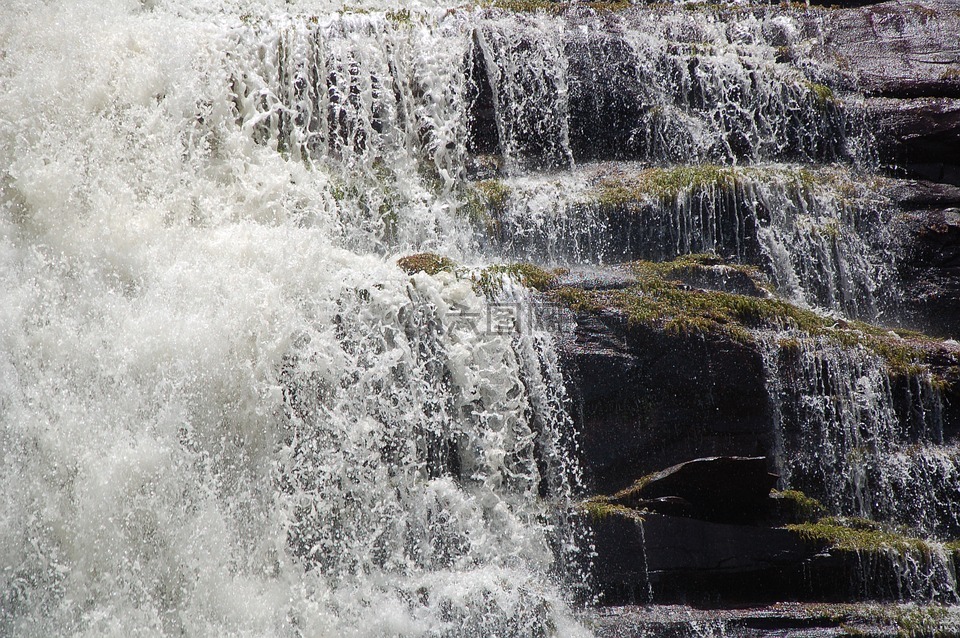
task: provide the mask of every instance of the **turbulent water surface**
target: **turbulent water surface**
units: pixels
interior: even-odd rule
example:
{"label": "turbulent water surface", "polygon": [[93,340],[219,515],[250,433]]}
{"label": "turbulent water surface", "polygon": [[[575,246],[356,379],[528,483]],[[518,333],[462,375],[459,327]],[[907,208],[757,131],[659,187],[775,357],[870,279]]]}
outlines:
{"label": "turbulent water surface", "polygon": [[486,310],[467,279],[405,275],[393,263],[402,252],[428,247],[468,259],[470,242],[450,193],[463,149],[463,56],[470,39],[462,18],[426,8],[418,15],[354,12],[343,17],[336,6],[275,7],[152,2],[39,4],[5,3],[0,28],[0,193],[0,444],[0,597],[0,633],[29,636],[167,634],[206,635],[578,635],[567,587],[574,531],[557,515],[578,477],[570,458],[565,399],[550,335],[534,330],[501,334],[463,320]]}
{"label": "turbulent water surface", "polygon": [[[731,23],[683,12],[521,14],[410,3],[403,9],[376,3],[161,0],[41,3],[10,0],[0,10],[0,582],[0,635],[481,636],[589,635],[576,610],[586,591],[590,541],[565,512],[582,491],[571,412],[552,333],[530,319],[531,293],[506,279],[498,293],[480,294],[469,273],[491,262],[518,259],[574,265],[715,251],[732,260],[762,262],[779,294],[800,304],[872,319],[882,310],[874,295],[886,280],[882,208],[844,173],[871,161],[856,126],[800,72],[805,26],[784,17],[745,14]],[[824,460],[839,463],[867,437],[939,443],[935,418],[919,419],[917,436],[897,432],[891,388],[876,361],[802,345],[790,370],[768,352],[772,396],[783,422],[785,444],[802,448],[785,477],[813,481]],[[723,182],[691,182],[668,195],[638,191],[616,220],[602,204],[603,188],[630,189],[643,170],[676,163],[725,166]],[[918,456],[927,485],[955,477],[946,452],[922,445],[912,452],[885,448],[873,483],[907,494]],[[915,517],[869,498],[851,469],[821,481],[833,508],[888,515],[934,532],[958,524]],[[398,256],[433,250],[464,265],[460,271],[410,275],[396,266]],[[488,162],[498,161],[496,219],[478,217],[476,184]],[[824,370],[855,377],[835,389],[846,413],[835,415],[818,376]],[[611,244],[605,236],[626,209],[634,244]],[[923,384],[908,388],[922,409],[937,409],[937,393]],[[492,302],[524,310],[507,323],[489,321]],[[811,177],[804,162],[845,162]],[[795,67],[775,62],[791,46]],[[866,435],[849,424],[858,415],[867,420]]]}

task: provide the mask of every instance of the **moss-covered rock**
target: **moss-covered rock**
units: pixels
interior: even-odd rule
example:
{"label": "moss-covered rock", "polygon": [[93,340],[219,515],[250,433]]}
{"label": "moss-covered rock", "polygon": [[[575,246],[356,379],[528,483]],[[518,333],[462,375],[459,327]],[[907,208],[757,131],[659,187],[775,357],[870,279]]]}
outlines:
{"label": "moss-covered rock", "polygon": [[397,260],[397,265],[407,273],[412,275],[419,272],[423,272],[429,275],[435,275],[441,272],[453,272],[456,268],[456,263],[449,258],[432,253],[420,253],[403,257]]}
{"label": "moss-covered rock", "polygon": [[[692,287],[680,282],[683,275],[715,267],[718,257],[707,255],[688,255],[669,262],[634,261],[630,266],[635,278],[633,285],[617,290],[593,290],[572,286],[560,286],[553,292],[554,298],[575,310],[585,312],[615,311],[623,314],[630,325],[641,326],[676,334],[714,334],[745,343],[755,343],[754,329],[791,329],[811,337],[821,337],[845,347],[863,347],[882,357],[887,363],[892,374],[916,374],[925,370],[929,361],[944,354],[943,342],[912,331],[900,330],[896,332],[863,322],[838,320],[774,297],[761,297]],[[755,270],[748,266],[732,266],[747,276],[759,278]]]}
{"label": "moss-covered rock", "polygon": [[642,200],[647,197],[674,198],[686,190],[731,187],[744,174],[744,170],[733,167],[706,164],[702,165],[648,168],[630,176],[612,176],[601,179],[595,188],[594,194],[597,204],[606,207],[617,207]]}
{"label": "moss-covered rock", "polygon": [[774,490],[771,494],[775,511],[772,516],[777,519],[789,524],[809,523],[819,520],[828,512],[822,503],[798,490],[788,489],[786,490]]}
{"label": "moss-covered rock", "polygon": [[562,269],[548,270],[530,263],[515,263],[517,264],[496,265],[485,268],[472,275],[475,289],[481,293],[490,295],[500,291],[503,285],[504,277],[509,278],[529,288],[541,291],[545,291],[555,287],[558,282],[558,277],[566,271]]}
{"label": "moss-covered rock", "polygon": [[935,550],[930,541],[905,534],[887,527],[877,522],[857,517],[827,517],[814,522],[787,525],[786,528],[797,533],[806,540],[824,544],[835,550],[855,552],[872,552],[893,551],[900,554],[914,553],[928,556]]}

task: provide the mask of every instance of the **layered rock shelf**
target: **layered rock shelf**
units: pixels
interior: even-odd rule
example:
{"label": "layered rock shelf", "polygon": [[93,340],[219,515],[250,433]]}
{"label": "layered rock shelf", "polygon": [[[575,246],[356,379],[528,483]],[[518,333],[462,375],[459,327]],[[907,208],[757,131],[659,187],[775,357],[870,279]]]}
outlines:
{"label": "layered rock shelf", "polygon": [[[474,107],[462,213],[475,226],[480,247],[513,263],[499,271],[531,286],[568,314],[560,344],[578,428],[586,493],[578,515],[584,522],[597,594],[604,605],[693,603],[710,606],[752,605],[799,601],[916,601],[931,604],[956,603],[960,514],[960,269],[960,109],[960,13],[948,2],[843,3],[844,7],[697,6],[510,6],[555,15],[565,30],[551,35],[551,52],[531,41],[524,19],[493,10],[494,20],[517,21],[512,32],[479,30],[472,60]],[[764,611],[771,627],[812,627],[825,636],[841,629],[815,615]],[[547,109],[533,120],[517,108],[519,86]],[[627,627],[631,611],[598,616],[601,632]],[[767,635],[736,622],[717,620],[735,635]],[[676,627],[648,612],[635,626]],[[567,64],[551,68],[545,61],[558,50]],[[532,57],[510,58],[522,48]]]}

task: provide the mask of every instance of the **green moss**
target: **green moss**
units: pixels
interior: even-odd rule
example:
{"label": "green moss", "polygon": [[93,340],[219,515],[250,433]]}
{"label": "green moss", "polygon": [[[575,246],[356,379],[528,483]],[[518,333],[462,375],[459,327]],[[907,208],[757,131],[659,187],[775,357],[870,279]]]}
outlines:
{"label": "green moss", "polygon": [[558,13],[567,8],[565,3],[553,2],[549,0],[495,0],[487,5],[493,7],[513,12],[538,12],[542,11],[554,13]]}
{"label": "green moss", "polygon": [[[743,295],[719,291],[691,288],[675,281],[680,275],[708,267],[720,259],[713,255],[689,255],[670,262],[637,261],[630,265],[636,277],[636,284],[620,290],[587,290],[563,287],[551,292],[555,299],[576,311],[595,312],[606,309],[624,313],[630,325],[660,330],[675,334],[718,334],[743,343],[755,342],[750,330],[764,328],[797,330],[811,337],[821,337],[840,346],[851,348],[863,347],[884,359],[892,375],[913,375],[926,372],[928,351],[937,344],[936,340],[920,335],[910,335],[909,340],[892,335],[887,329],[857,321],[850,322],[823,316],[780,299]],[[801,342],[796,338],[784,344],[793,352],[800,352]],[[751,266],[732,266],[752,275],[757,273]],[[945,390],[947,381],[935,378],[934,386]]]}
{"label": "green moss", "polygon": [[648,168],[629,178],[617,177],[610,177],[602,179],[595,189],[594,196],[596,202],[603,207],[618,207],[644,200],[649,197],[664,199],[674,199],[687,190],[732,187],[743,173],[741,169],[706,164],[693,166],[682,166],[667,168]]}
{"label": "green moss", "polygon": [[491,179],[473,183],[466,192],[462,209],[473,224],[484,228],[488,234],[494,235],[498,234],[500,227],[499,219],[505,212],[511,196],[511,189],[498,179]]}
{"label": "green moss", "polygon": [[397,260],[397,265],[403,270],[409,274],[414,274],[418,272],[424,272],[429,275],[435,275],[442,271],[453,272],[456,268],[456,264],[451,259],[431,253],[421,253],[403,257]]}
{"label": "green moss", "polygon": [[511,194],[510,189],[501,180],[491,179],[478,182],[474,184],[474,188],[482,198],[485,205],[499,212],[504,211]]}
{"label": "green moss", "polygon": [[583,511],[590,515],[594,521],[601,521],[612,516],[617,516],[629,518],[638,521],[643,521],[642,515],[637,511],[621,505],[611,503],[601,497],[599,497],[582,502],[579,507]]}
{"label": "green moss", "polygon": [[960,615],[949,606],[937,604],[918,605],[913,603],[903,604],[883,604],[861,602],[857,603],[815,603],[802,605],[805,618],[816,619],[837,625],[844,631],[844,636],[862,636],[866,637],[891,636],[906,638],[945,638],[956,636],[956,628]]}
{"label": "green moss", "polygon": [[[685,332],[722,333],[742,341],[752,341],[747,328],[768,326],[791,327],[810,332],[820,329],[824,321],[818,315],[777,299],[767,299],[718,291],[691,289],[677,285],[663,276],[672,272],[672,268],[648,262],[638,262],[633,265],[640,284],[629,289],[610,292],[593,293],[599,305],[611,306],[623,311],[632,324]],[[680,267],[690,267],[684,263]]]}
{"label": "green moss", "polygon": [[475,289],[480,293],[490,295],[498,292],[502,287],[503,277],[509,277],[530,288],[542,291],[550,289],[556,286],[559,275],[564,274],[564,270],[557,270],[549,271],[535,265],[527,263],[518,263],[507,265],[496,265],[483,269],[473,276]]}
{"label": "green moss", "polygon": [[771,494],[773,498],[789,503],[795,520],[805,521],[807,522],[816,520],[823,516],[826,512],[826,508],[817,499],[810,497],[798,490],[785,490],[781,491],[775,490]]}
{"label": "green moss", "polygon": [[837,104],[838,101],[832,89],[825,85],[808,81],[804,81],[803,86],[806,91],[820,108],[825,108]]}
{"label": "green moss", "polygon": [[732,192],[739,187],[774,182],[782,184],[783,188],[795,188],[798,192],[793,196],[804,197],[825,190],[835,193],[841,203],[867,196],[883,186],[883,179],[851,175],[849,170],[833,167],[810,168],[737,166],[702,165],[646,168],[635,173],[611,175],[601,178],[589,193],[585,204],[609,208],[619,208],[639,205],[654,200],[669,203],[684,194],[694,191],[723,191]]}
{"label": "green moss", "polygon": [[712,274],[716,266],[721,266],[728,271],[735,271],[754,281],[759,288],[767,286],[766,280],[760,269],[752,265],[744,264],[729,264],[715,253],[697,253],[680,256],[670,262],[659,262],[639,261],[632,264],[633,271],[644,282],[651,284],[657,280],[664,280],[669,282],[678,281],[683,282],[688,278]]}
{"label": "green moss", "polygon": [[916,553],[928,556],[932,553],[932,546],[925,540],[904,535],[884,529],[877,523],[863,519],[839,518],[825,518],[815,523],[809,522],[786,526],[786,528],[798,534],[805,540],[827,544],[838,551],[871,552],[894,551],[901,554]]}
{"label": "green moss", "polygon": [[777,343],[779,349],[782,353],[793,354],[798,354],[801,352],[802,346],[801,342],[794,338],[780,338]]}
{"label": "green moss", "polygon": [[564,271],[549,271],[534,265],[526,263],[520,263],[505,267],[505,271],[517,279],[525,286],[541,291],[546,290],[556,285],[558,277]]}
{"label": "green moss", "polygon": [[944,622],[950,615],[947,609],[943,607],[933,605],[910,609],[900,609],[893,619],[898,629],[898,635],[905,638],[922,637],[946,637],[955,634],[944,627]]}
{"label": "green moss", "polygon": [[396,24],[405,26],[412,24],[412,16],[409,9],[400,9],[396,10],[390,10],[386,11],[385,16],[387,20]]}
{"label": "green moss", "polygon": [[569,287],[561,287],[552,291],[552,296],[557,300],[573,310],[580,312],[595,312],[602,309],[602,305],[596,299],[591,291],[587,291],[579,288]]}
{"label": "green moss", "polygon": [[597,497],[607,499],[612,502],[627,502],[639,500],[642,490],[658,475],[657,471],[641,477],[629,486],[607,497]]}

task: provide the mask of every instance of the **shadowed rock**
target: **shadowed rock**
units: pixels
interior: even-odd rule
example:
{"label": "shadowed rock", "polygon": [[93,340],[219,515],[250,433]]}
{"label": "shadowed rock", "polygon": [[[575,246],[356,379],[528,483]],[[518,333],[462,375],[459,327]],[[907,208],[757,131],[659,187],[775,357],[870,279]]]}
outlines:
{"label": "shadowed rock", "polygon": [[664,511],[662,499],[680,499],[685,506],[680,508],[675,500],[669,500],[664,504],[680,515],[716,522],[754,522],[765,515],[770,491],[779,478],[768,471],[769,461],[764,457],[711,457],[688,461],[649,475],[637,482],[634,487],[615,496],[611,501],[633,508]]}

